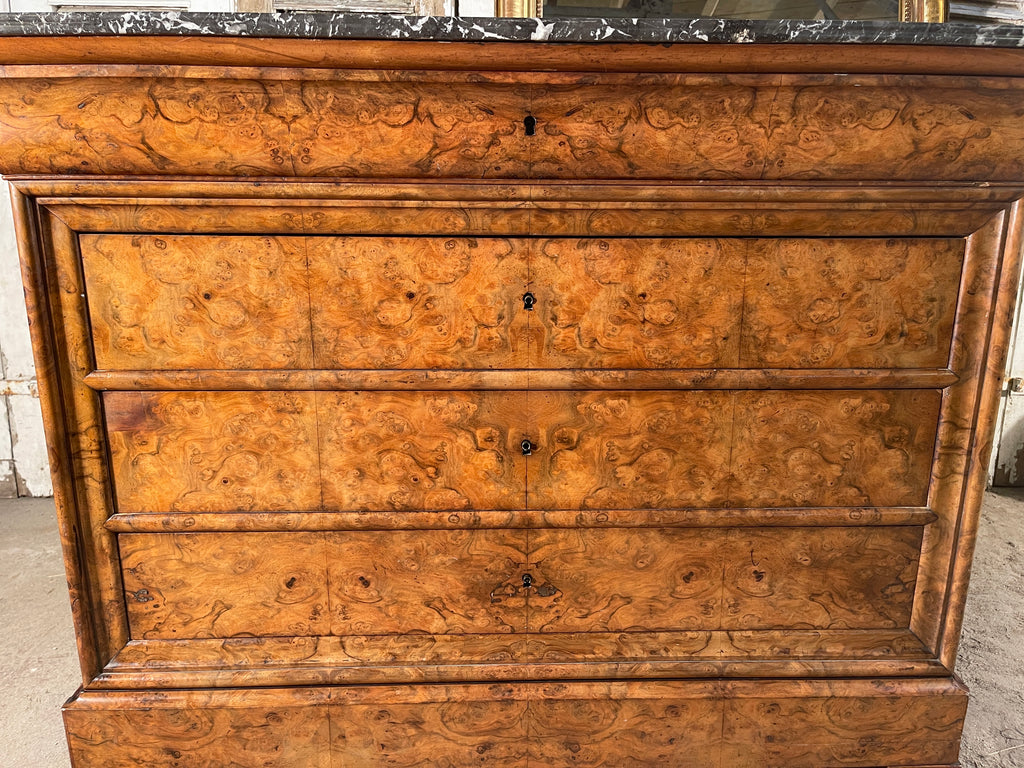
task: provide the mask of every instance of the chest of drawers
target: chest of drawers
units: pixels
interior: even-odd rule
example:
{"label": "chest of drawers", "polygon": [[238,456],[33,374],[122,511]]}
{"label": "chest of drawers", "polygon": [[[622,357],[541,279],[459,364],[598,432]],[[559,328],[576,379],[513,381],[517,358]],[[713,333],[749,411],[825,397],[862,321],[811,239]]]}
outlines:
{"label": "chest of drawers", "polygon": [[656,766],[800,768],[955,765],[967,695],[952,668],[1019,263],[1024,160],[1020,51],[945,49],[942,56],[880,46],[643,46],[133,38],[96,38],[28,53],[6,38],[0,92],[0,168],[10,174],[85,683],[63,713],[75,766]]}

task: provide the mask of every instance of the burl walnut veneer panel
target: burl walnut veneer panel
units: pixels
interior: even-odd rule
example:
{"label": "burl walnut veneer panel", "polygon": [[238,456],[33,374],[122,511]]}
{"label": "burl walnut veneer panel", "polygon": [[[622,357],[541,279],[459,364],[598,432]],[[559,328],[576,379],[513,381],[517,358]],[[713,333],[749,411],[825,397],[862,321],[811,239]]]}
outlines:
{"label": "burl walnut veneer panel", "polygon": [[[238,719],[239,765],[259,765],[263,759],[283,768],[329,765],[359,767],[424,765],[449,765],[525,766],[537,762],[553,765],[614,766],[671,766],[681,768],[797,768],[953,765],[967,702],[964,688],[949,680],[787,682],[671,682],[438,685],[160,692],[97,692],[83,694],[64,711],[69,740],[77,766],[204,765],[228,724]],[[281,738],[290,726],[295,738]]]}
{"label": "burl walnut veneer panel", "polygon": [[177,236],[137,237],[118,235],[82,235],[79,239],[89,301],[97,368],[291,368],[312,366],[305,242],[302,238],[274,237],[221,238]]}
{"label": "burl walnut veneer panel", "polygon": [[938,391],[876,390],[797,392],[530,392],[530,413],[537,425],[539,447],[530,465],[529,508],[612,509],[698,507],[882,506],[923,505],[931,466],[940,397]]}
{"label": "burl walnut veneer panel", "polygon": [[321,504],[315,397],[311,392],[220,392],[184,394],[155,398],[143,393],[115,393],[104,400],[118,507],[127,510],[168,510],[181,511],[314,509]]}
{"label": "burl walnut veneer panel", "polygon": [[[620,78],[589,73],[549,78],[562,83],[537,85],[499,73],[450,73],[385,75],[401,81],[381,82],[380,75],[334,73],[333,79],[142,76],[128,67],[105,77],[7,77],[0,81],[0,164],[8,173],[45,174],[173,175],[402,178],[735,179],[1015,180],[1024,176],[1024,162],[1005,150],[1021,143],[1024,132],[1010,104],[1020,101],[1020,84],[966,79],[891,81],[875,76],[655,75]],[[534,135],[527,135],[526,116],[535,117]]]}
{"label": "burl walnut veneer panel", "polygon": [[921,534],[920,527],[659,530],[421,531],[416,532],[129,534],[120,537],[126,599],[133,639],[192,639],[246,635],[292,636],[335,635],[620,632],[774,629],[883,629],[905,627],[909,620]]}
{"label": "burl walnut veneer panel", "polygon": [[[256,368],[431,369],[527,368],[550,369],[939,367],[948,361],[964,240],[886,239],[588,239],[178,236],[83,235],[80,239],[98,368],[120,369]],[[526,311],[522,298],[529,289],[537,304]]]}
{"label": "burl walnut veneer panel", "polygon": [[[320,392],[144,392],[107,392],[105,399],[118,511],[180,512],[258,510],[660,509],[694,507],[924,506],[938,420],[939,392],[911,390],[799,392]],[[528,458],[520,448],[524,438],[537,446]]]}

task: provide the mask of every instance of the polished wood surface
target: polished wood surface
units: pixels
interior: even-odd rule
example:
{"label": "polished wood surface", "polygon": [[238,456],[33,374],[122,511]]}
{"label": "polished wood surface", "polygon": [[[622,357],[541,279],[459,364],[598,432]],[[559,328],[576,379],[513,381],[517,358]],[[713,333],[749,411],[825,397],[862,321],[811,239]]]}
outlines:
{"label": "polished wood surface", "polygon": [[[541,760],[553,765],[715,767],[726,765],[741,768],[817,768],[832,763],[864,768],[886,765],[954,765],[966,703],[965,690],[955,682],[937,681],[863,681],[572,683],[361,687],[162,692],[95,692],[83,694],[64,711],[72,752],[80,766],[148,764],[204,765],[207,746],[221,737],[228,723],[237,721],[240,760],[250,765],[272,753],[274,765],[293,767],[316,765],[401,766],[422,764],[426,753],[435,764],[506,766]],[[887,723],[882,734],[865,743],[863,730]],[[282,739],[284,729],[292,729],[294,738]],[[134,743],[123,739],[125,733],[135,733]]]}
{"label": "polished wood surface", "polygon": [[278,510],[318,508],[321,498],[317,451],[316,408],[313,393],[289,392],[193,394],[189,396],[157,397],[128,393],[109,393],[104,400],[118,508],[125,511]]}
{"label": "polished wood surface", "polygon": [[[541,240],[466,238],[186,237],[101,235],[81,238],[98,367],[109,369],[507,369],[870,368],[943,366],[948,358],[963,242],[922,240],[609,239]],[[522,298],[528,290],[536,302],[526,311]],[[857,289],[835,295],[836,286],[851,284]]]}
{"label": "polished wood surface", "polygon": [[[738,75],[630,75],[625,93],[616,74],[559,75],[509,77],[500,73],[332,73],[329,79],[300,71],[283,80],[271,72],[192,71],[183,76],[164,69],[149,73],[114,69],[103,76],[5,78],[0,81],[0,165],[10,173],[413,178],[700,179],[851,179],[966,180],[981,176],[993,180],[1020,180],[1024,162],[1004,149],[1021,141],[1024,133],[1006,102],[1019,98],[1019,85],[1011,80],[943,79],[900,82],[874,76]],[[528,114],[538,120],[534,136],[527,136],[523,121]]]}
{"label": "polished wood surface", "polygon": [[954,766],[966,697],[952,670],[1019,265],[1024,142],[1018,110],[1020,51],[869,46],[650,46],[123,38],[0,44],[0,169],[14,177],[17,225],[85,688],[65,710],[75,766],[162,765],[690,765],[716,768]]}
{"label": "polished wood surface", "polygon": [[[839,391],[792,393],[703,392],[523,393],[288,392],[108,393],[104,396],[119,512],[185,512],[247,510],[366,510],[669,509],[694,507],[923,506],[941,400],[937,391]],[[528,458],[520,448],[524,439],[536,446]]]}
{"label": "polished wood surface", "polygon": [[156,688],[172,689],[245,686],[459,682],[479,680],[518,680],[716,678],[890,677],[943,676],[946,671],[909,630],[820,630],[782,629],[778,630],[736,630],[537,633],[362,635],[302,637],[253,637],[132,640],[91,684],[97,689]]}
{"label": "polished wood surface", "polygon": [[577,508],[782,507],[798,506],[923,505],[926,501],[924,489],[931,463],[940,394],[926,391],[721,392],[566,393],[529,393],[529,404],[539,429],[528,504],[532,508]]}
{"label": "polished wood surface", "polygon": [[921,529],[908,527],[866,529],[622,530],[348,532],[338,533],[127,534],[119,538],[130,627],[134,639],[189,639],[259,635],[278,636],[613,632],[779,629],[884,629],[905,627],[909,620]]}
{"label": "polished wood surface", "polygon": [[97,365],[101,368],[299,368],[312,366],[305,242],[300,238],[273,238],[135,237],[117,235],[81,236],[80,241]]}

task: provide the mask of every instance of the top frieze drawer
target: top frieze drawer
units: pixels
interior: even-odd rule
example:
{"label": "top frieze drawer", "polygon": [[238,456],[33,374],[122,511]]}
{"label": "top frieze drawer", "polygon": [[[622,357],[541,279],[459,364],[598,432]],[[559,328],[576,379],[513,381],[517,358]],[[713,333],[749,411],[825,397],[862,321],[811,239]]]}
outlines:
{"label": "top frieze drawer", "polygon": [[1024,176],[1024,160],[1004,149],[1021,143],[1024,126],[1005,103],[1021,99],[1017,83],[875,76],[682,75],[577,75],[561,73],[331,72],[331,77],[231,78],[141,76],[15,77],[0,80],[0,168],[11,174],[182,175],[216,177],[367,178],[765,180],[1018,180]]}

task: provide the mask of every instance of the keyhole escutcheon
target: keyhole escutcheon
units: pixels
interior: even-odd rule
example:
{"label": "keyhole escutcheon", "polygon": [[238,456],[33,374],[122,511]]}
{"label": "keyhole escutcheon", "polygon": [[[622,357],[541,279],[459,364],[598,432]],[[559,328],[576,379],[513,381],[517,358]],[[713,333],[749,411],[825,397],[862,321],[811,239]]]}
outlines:
{"label": "keyhole escutcheon", "polygon": [[526,136],[533,136],[535,135],[537,120],[531,115],[529,115],[524,118],[523,122]]}
{"label": "keyhole escutcheon", "polygon": [[523,303],[525,311],[532,311],[536,303],[536,297],[532,292],[528,292],[523,295]]}
{"label": "keyhole escutcheon", "polygon": [[523,456],[530,456],[537,446],[528,439],[524,439],[521,444],[522,452]]}

